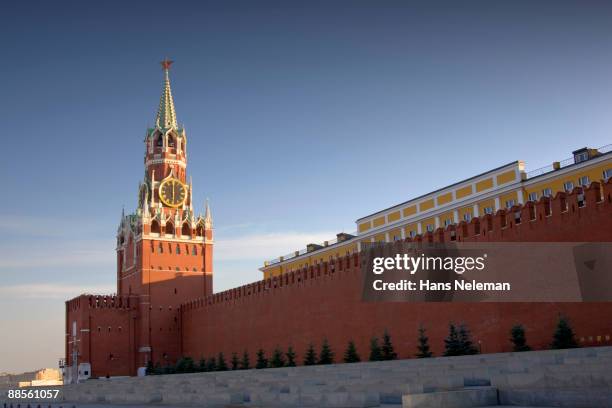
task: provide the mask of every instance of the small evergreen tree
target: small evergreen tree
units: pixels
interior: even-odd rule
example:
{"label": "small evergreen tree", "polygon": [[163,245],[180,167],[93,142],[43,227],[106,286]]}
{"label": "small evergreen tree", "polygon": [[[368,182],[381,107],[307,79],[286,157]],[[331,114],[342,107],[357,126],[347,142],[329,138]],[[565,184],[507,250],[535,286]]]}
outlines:
{"label": "small evergreen tree", "polygon": [[174,366],[170,364],[167,364],[163,369],[163,374],[174,374],[176,371]]}
{"label": "small evergreen tree", "polygon": [[273,355],[272,358],[270,362],[271,367],[276,368],[282,367],[285,366],[285,361],[283,351],[278,347],[273,351]]}
{"label": "small evergreen tree", "polygon": [[445,340],[444,339],[445,347],[444,356],[456,356],[461,355],[461,343],[459,339],[459,334],[456,327],[453,323],[449,323],[449,334]]}
{"label": "small evergreen tree", "polygon": [[256,369],[263,369],[268,367],[268,361],[265,357],[265,353],[263,349],[259,349],[257,352],[256,357],[257,355],[256,364]]}
{"label": "small evergreen tree", "polygon": [[462,324],[459,327],[458,338],[459,336],[460,347],[461,351],[461,355],[471,355],[480,353],[476,347],[475,347],[473,342],[471,338],[471,335],[466,325]]}
{"label": "small evergreen tree", "polygon": [[236,352],[232,353],[231,364],[231,370],[238,370],[240,362],[238,358],[238,356]]}
{"label": "small evergreen tree", "polygon": [[296,365],[295,359],[296,355],[294,351],[291,346],[289,346],[286,355],[285,353],[287,360],[287,366],[290,367],[295,367]]}
{"label": "small evergreen tree", "polygon": [[155,368],[153,363],[151,359],[147,362],[146,369],[146,375],[154,375],[155,373]]}
{"label": "small evergreen tree", "polygon": [[213,356],[208,359],[206,365],[206,371],[210,372],[218,370],[217,369],[217,363],[215,357]]}
{"label": "small evergreen tree", "polygon": [[524,327],[520,324],[512,326],[510,333],[511,337],[510,340],[513,345],[513,351],[516,352],[530,351],[531,347],[527,345]]}
{"label": "small evergreen tree", "polygon": [[560,349],[575,348],[580,347],[576,341],[574,332],[572,328],[568,319],[563,316],[559,316],[559,318],[555,332],[553,336],[553,340],[551,346],[552,349]]}
{"label": "small evergreen tree", "polygon": [[224,356],[224,355],[221,351],[218,355],[217,362],[217,371],[227,371],[228,369]]}
{"label": "small evergreen tree", "polygon": [[334,354],[327,340],[328,339],[324,339],[322,345],[321,352],[320,352],[318,364],[324,365],[327,364],[333,364],[334,360]]}
{"label": "small evergreen tree", "polygon": [[200,372],[205,372],[207,371],[207,367],[206,360],[204,357],[201,357],[200,361],[199,359],[198,370]]}
{"label": "small evergreen tree", "polygon": [[429,358],[433,356],[433,354],[430,350],[430,347],[428,342],[428,338],[426,335],[426,331],[422,324],[420,325],[418,331],[419,335],[418,336],[418,344],[417,346],[418,352],[416,355],[417,358]]}
{"label": "small evergreen tree", "polygon": [[179,359],[176,365],[176,373],[190,373],[195,371],[195,364],[192,358],[188,357],[184,357],[180,359]]}
{"label": "small evergreen tree", "polygon": [[397,354],[394,350],[391,340],[391,338],[387,330],[385,330],[383,336],[383,344],[381,349],[382,353],[382,359],[385,360],[393,360],[397,359]]}
{"label": "small evergreen tree", "polygon": [[314,344],[310,343],[307,350],[305,355],[303,364],[306,366],[311,365],[315,365],[317,361],[317,356],[314,348]]}
{"label": "small evergreen tree", "polygon": [[243,370],[248,370],[250,367],[250,360],[249,355],[247,350],[245,350],[242,357],[240,364],[240,369]]}
{"label": "small evergreen tree", "polygon": [[353,340],[349,340],[347,348],[344,354],[344,359],[342,360],[346,363],[351,363],[360,362],[360,358],[357,352],[355,344]]}
{"label": "small evergreen tree", "polygon": [[378,338],[374,337],[371,339],[370,346],[370,352],[369,361],[381,361],[382,359],[382,352],[378,342]]}

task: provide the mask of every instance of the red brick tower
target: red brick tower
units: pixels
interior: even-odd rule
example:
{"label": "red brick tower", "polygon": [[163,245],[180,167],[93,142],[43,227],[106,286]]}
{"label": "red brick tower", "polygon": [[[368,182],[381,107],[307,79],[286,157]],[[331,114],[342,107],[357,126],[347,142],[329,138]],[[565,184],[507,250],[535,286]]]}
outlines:
{"label": "red brick tower", "polygon": [[213,238],[211,213],[207,202],[204,216],[196,216],[193,209],[192,183],[187,181],[187,136],[184,128],[178,126],[169,77],[169,69],[172,61],[166,60],[161,63],[164,71],[164,82],[154,128],[147,129],[145,140],[145,177],[139,188],[139,203],[136,213],[122,216],[117,235],[117,295],[122,296],[137,295],[139,304],[139,312],[135,322],[134,341],[136,348],[136,366],[144,367],[151,358],[156,363],[174,362],[180,355],[180,337],[179,306],[184,301],[212,294],[212,252]]}

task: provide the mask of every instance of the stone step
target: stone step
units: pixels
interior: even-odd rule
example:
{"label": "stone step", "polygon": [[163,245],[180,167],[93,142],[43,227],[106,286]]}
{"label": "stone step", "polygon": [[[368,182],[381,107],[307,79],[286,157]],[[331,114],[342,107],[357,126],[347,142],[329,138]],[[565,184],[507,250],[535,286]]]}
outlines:
{"label": "stone step", "polygon": [[596,408],[612,407],[612,387],[589,388],[579,387],[566,387],[557,389],[543,388],[532,388],[501,390],[499,392],[500,402],[507,405],[546,406],[573,407],[598,407]]}
{"label": "stone step", "polygon": [[498,392],[496,388],[492,387],[475,387],[473,388],[466,388],[461,390],[440,392],[417,394],[410,394],[402,396],[402,408],[468,408],[494,406],[498,404]]}

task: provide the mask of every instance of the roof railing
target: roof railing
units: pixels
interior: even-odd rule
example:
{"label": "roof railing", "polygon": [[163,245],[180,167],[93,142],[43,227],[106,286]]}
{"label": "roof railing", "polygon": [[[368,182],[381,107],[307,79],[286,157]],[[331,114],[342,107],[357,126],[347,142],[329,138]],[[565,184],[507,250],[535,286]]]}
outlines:
{"label": "roof railing", "polygon": [[[549,165],[530,171],[526,173],[527,179],[535,177],[567,167],[571,165],[576,164],[575,157],[570,157],[558,162],[555,162]],[[600,154],[608,153],[612,151],[612,144],[608,144],[600,147],[596,149]]]}
{"label": "roof railing", "polygon": [[[279,257],[274,259],[270,260],[264,262],[264,267],[267,267],[290,259],[298,257],[307,253],[309,253],[307,247],[302,249]],[[322,249],[333,246],[339,242],[337,237],[333,239],[322,242],[324,243],[319,244],[321,247],[310,252],[316,252]],[[357,231],[349,233],[349,235],[357,236]],[[344,242],[349,241],[345,240]]]}

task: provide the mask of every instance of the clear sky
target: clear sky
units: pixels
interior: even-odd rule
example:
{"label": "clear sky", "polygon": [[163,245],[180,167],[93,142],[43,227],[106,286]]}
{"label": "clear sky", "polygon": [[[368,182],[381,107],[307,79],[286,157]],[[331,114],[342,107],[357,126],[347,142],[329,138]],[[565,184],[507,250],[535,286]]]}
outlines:
{"label": "clear sky", "polygon": [[137,186],[143,175],[143,139],[147,125],[153,123],[163,79],[158,61],[167,56],[175,61],[171,75],[178,120],[187,128],[189,143],[189,172],[193,179],[198,210],[209,196],[216,226],[215,291],[259,279],[261,262],[303,247],[309,242],[332,238],[337,231],[353,232],[356,218],[517,159],[525,160],[530,170],[569,156],[576,147],[612,144],[612,2],[603,1],[421,2],[399,1],[260,1],[70,2],[57,0],[11,2],[2,4],[0,118],[2,147],[0,201],[0,351],[0,371],[20,371],[54,365],[63,352],[64,300],[81,292],[113,292],[115,285],[115,235],[122,207],[131,212],[137,203]]}

